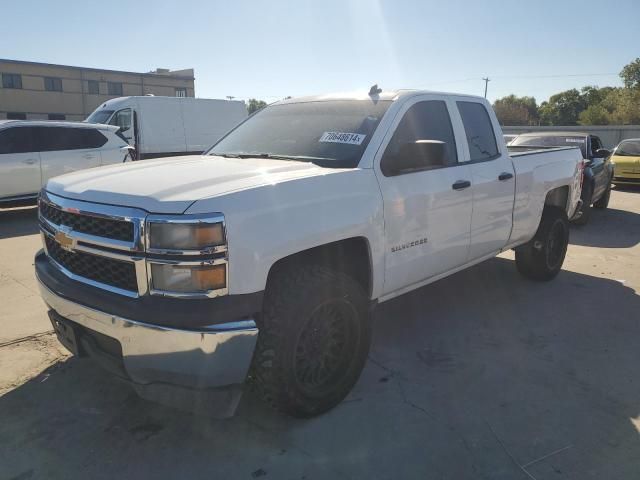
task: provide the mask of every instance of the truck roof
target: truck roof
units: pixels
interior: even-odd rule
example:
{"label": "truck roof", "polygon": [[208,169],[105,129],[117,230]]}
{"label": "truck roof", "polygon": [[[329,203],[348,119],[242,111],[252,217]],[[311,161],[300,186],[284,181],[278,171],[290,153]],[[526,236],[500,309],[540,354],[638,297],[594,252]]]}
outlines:
{"label": "truck roof", "polygon": [[368,90],[344,92],[340,92],[325,94],[287,98],[273,103],[275,105],[279,104],[298,103],[327,101],[344,100],[365,100],[375,98],[379,100],[384,100],[393,101],[409,97],[425,94],[447,95],[486,100],[483,97],[472,95],[447,92],[411,89],[398,89],[396,90],[389,90],[383,91],[373,97],[369,95]]}

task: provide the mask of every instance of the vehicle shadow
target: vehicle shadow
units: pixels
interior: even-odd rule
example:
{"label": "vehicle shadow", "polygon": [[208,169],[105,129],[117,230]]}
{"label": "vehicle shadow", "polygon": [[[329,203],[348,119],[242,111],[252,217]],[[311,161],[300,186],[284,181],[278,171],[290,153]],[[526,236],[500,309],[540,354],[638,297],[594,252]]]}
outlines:
{"label": "vehicle shadow", "polygon": [[608,208],[604,210],[600,210],[593,208],[591,212],[591,217],[587,225],[581,226],[572,225],[570,236],[570,243],[574,245],[579,245],[592,247],[611,248],[629,248],[637,245],[640,241],[640,214],[634,212],[612,208]]}
{"label": "vehicle shadow", "polygon": [[27,208],[4,209],[0,209],[0,239],[4,239],[35,234],[39,231],[38,226],[37,207],[25,207]]}
{"label": "vehicle shadow", "polygon": [[[633,339],[640,335],[640,296],[620,282],[564,271],[551,283],[528,282],[517,274],[513,260],[498,258],[380,305],[375,316],[375,336],[367,365],[355,389],[341,405],[321,417],[305,420],[291,419],[270,411],[249,390],[235,417],[223,421],[197,416],[142,400],[127,385],[100,371],[91,361],[71,359],[54,366],[0,398],[0,478],[297,478],[432,478],[525,478],[517,463],[537,478],[633,478],[640,469],[640,446],[637,427],[640,423],[640,384],[637,380],[638,350]],[[539,459],[559,450],[551,459]]]}

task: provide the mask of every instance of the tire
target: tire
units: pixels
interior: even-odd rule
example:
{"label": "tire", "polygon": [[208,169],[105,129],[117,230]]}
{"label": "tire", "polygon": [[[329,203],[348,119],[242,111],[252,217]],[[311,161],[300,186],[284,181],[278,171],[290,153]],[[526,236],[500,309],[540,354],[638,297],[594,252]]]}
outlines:
{"label": "tire", "polygon": [[609,183],[606,190],[605,191],[598,201],[596,201],[593,205],[595,208],[600,209],[606,209],[608,206],[610,200],[611,192],[612,185]]}
{"label": "tire", "polygon": [[572,223],[582,226],[587,224],[589,220],[591,212],[591,208],[593,192],[593,188],[591,184],[588,184],[583,187],[583,189],[588,189],[584,192],[583,199],[583,203],[581,207],[581,216],[573,221]]}
{"label": "tire", "polygon": [[569,238],[569,224],[565,210],[557,207],[545,207],[539,227],[533,239],[526,244],[516,248],[515,253],[517,271],[527,278],[539,281],[547,281],[552,279],[560,272],[566,254]]}
{"label": "tire", "polygon": [[267,288],[263,310],[259,324],[260,332],[253,360],[251,378],[259,395],[276,410],[295,417],[305,418],[322,414],[340,403],[348,394],[358,379],[366,361],[371,341],[371,324],[368,298],[358,283],[347,275],[317,265],[299,265],[275,273]]}

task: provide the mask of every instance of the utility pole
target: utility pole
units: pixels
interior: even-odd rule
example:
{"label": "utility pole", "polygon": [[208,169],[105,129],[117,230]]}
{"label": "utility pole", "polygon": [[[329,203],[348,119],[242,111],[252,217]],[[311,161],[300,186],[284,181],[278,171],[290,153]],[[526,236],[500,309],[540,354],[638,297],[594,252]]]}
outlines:
{"label": "utility pole", "polygon": [[482,78],[483,81],[485,81],[485,85],[484,98],[487,98],[487,93],[488,83],[490,80],[487,76],[486,78]]}

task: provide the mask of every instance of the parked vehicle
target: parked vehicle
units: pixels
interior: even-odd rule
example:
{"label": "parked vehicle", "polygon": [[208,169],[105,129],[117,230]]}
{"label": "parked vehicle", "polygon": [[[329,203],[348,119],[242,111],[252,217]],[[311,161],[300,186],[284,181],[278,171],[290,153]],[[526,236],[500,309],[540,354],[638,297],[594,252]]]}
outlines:
{"label": "parked vehicle", "polygon": [[610,159],[611,152],[603,146],[599,137],[587,133],[573,132],[537,132],[522,134],[508,144],[511,152],[571,145],[579,147],[584,158],[584,177],[581,196],[582,202],[579,213],[574,220],[575,224],[584,225],[589,221],[592,204],[596,208],[603,209],[607,208],[609,202],[613,175],[613,165]]}
{"label": "parked vehicle", "polygon": [[519,135],[515,134],[505,134],[503,135],[504,141],[507,145],[508,144],[515,138]]}
{"label": "parked vehicle", "polygon": [[614,170],[613,183],[617,185],[631,184],[640,185],[640,139],[627,139],[619,143],[614,150],[612,155],[611,160],[614,165]]}
{"label": "parked vehicle", "polygon": [[135,148],[136,159],[142,159],[193,154],[200,154],[213,143],[247,117],[245,102],[185,97],[133,96],[110,99],[100,106],[87,118],[87,122],[93,123],[117,125],[129,144]]}
{"label": "parked vehicle", "polygon": [[205,155],[133,163],[63,176],[50,180],[41,195],[39,212],[45,249],[35,256],[36,276],[60,341],[76,354],[96,355],[129,380],[143,397],[183,407],[187,399],[212,415],[232,415],[248,372],[264,399],[281,411],[300,418],[317,415],[335,406],[349,393],[366,362],[372,331],[371,313],[374,306],[514,248],[518,272],[533,280],[550,280],[560,272],[568,244],[568,221],[579,205],[582,154],[574,147],[508,155],[492,106],[482,97],[416,91],[372,92],[368,95],[319,96],[281,101],[254,114],[215,144]]}
{"label": "parked vehicle", "polygon": [[84,123],[41,121],[14,121],[0,120],[0,207],[6,207],[34,203],[40,189],[49,178],[69,172],[115,163],[121,163],[130,158],[130,149],[125,140],[117,134],[117,127],[89,125]]}

